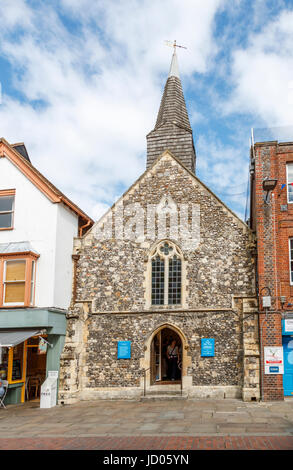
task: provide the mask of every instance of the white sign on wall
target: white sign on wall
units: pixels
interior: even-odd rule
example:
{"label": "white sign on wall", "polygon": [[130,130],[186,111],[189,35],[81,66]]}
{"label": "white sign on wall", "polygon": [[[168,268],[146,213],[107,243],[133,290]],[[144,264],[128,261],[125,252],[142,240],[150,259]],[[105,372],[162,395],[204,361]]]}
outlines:
{"label": "white sign on wall", "polygon": [[285,332],[293,332],[293,319],[285,319],[284,324],[285,322]]}
{"label": "white sign on wall", "polygon": [[283,348],[284,347],[264,347],[264,356],[265,370],[265,374],[284,374]]}
{"label": "white sign on wall", "polygon": [[48,377],[51,378],[58,379],[59,373],[58,371],[48,371]]}

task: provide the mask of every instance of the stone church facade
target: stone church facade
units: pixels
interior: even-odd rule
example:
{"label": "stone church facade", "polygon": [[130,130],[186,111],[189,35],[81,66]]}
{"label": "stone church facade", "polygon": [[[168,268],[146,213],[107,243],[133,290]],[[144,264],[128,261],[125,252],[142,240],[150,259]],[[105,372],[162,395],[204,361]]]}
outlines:
{"label": "stone church facade", "polygon": [[[147,137],[148,146],[147,169],[143,174],[108,212],[81,238],[75,239],[73,256],[74,270],[73,294],[70,311],[67,317],[67,333],[64,350],[61,358],[59,402],[70,403],[80,400],[111,398],[139,399],[144,393],[182,392],[185,396],[218,398],[241,397],[245,400],[259,400],[259,358],[257,302],[255,288],[255,242],[252,231],[199,180],[194,172],[196,158],[191,130],[179,76],[175,51],[155,128]],[[166,344],[172,340],[176,341],[178,349],[177,377],[172,381],[167,377]],[[122,359],[118,356],[120,342],[127,342],[131,354]],[[212,340],[214,349],[210,356],[203,354],[203,340]]]}

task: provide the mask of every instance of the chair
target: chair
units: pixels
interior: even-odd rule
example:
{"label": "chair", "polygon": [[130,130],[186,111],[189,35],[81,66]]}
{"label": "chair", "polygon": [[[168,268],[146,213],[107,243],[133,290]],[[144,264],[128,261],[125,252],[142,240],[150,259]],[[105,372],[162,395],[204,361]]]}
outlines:
{"label": "chair", "polygon": [[5,398],[7,393],[8,387],[8,381],[6,380],[2,380],[1,378],[2,385],[3,383],[4,390],[4,394],[1,398],[0,396],[0,407],[6,408],[5,404],[4,403]]}
{"label": "chair", "polygon": [[35,377],[31,377],[29,381],[29,396],[32,389],[36,390],[35,391],[35,398],[37,398],[39,389],[40,383],[39,379]]}

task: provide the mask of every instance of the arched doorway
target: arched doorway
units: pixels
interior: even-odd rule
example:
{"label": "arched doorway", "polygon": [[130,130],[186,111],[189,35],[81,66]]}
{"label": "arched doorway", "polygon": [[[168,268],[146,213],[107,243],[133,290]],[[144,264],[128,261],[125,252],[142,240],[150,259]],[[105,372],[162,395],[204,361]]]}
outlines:
{"label": "arched doorway", "polygon": [[183,354],[182,342],[179,334],[172,329],[167,327],[165,327],[158,331],[153,338],[150,349],[150,385],[160,385],[181,383],[182,376]]}

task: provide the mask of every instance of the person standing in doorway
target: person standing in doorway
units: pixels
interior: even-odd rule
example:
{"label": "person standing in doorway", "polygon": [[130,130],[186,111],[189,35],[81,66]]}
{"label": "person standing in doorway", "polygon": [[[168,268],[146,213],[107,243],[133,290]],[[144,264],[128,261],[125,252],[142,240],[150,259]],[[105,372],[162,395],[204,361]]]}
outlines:
{"label": "person standing in doorway", "polygon": [[167,349],[167,353],[168,363],[169,367],[168,368],[171,380],[174,381],[176,378],[177,372],[178,352],[178,347],[176,344],[176,340],[172,340]]}
{"label": "person standing in doorway", "polygon": [[4,395],[5,391],[3,383],[1,377],[0,380],[0,397],[1,399]]}

